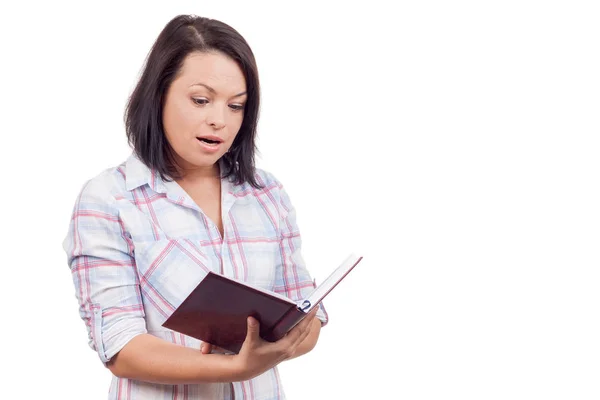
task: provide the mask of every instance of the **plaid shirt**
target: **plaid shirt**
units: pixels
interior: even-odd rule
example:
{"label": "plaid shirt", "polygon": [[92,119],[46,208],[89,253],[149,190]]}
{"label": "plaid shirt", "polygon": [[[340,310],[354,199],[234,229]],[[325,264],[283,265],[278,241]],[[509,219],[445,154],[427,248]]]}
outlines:
{"label": "plaid shirt", "polygon": [[[63,244],[72,274],[81,317],[87,326],[90,345],[105,364],[136,335],[147,333],[178,345],[200,349],[200,341],[160,326],[210,270],[284,295],[298,301],[311,292],[315,285],[306,268],[301,255],[301,241],[292,205],[281,184],[270,173],[257,169],[256,176],[263,189],[255,189],[248,184],[236,185],[223,178],[221,193],[224,236],[177,183],[164,181],[132,154],[121,166],[109,169],[87,182],[76,201],[68,233]],[[207,383],[184,385],[162,385],[121,378],[113,377],[109,391],[109,399],[249,399],[285,399],[276,367],[249,381],[228,383]],[[325,310],[321,307],[318,316],[324,324],[328,321]]]}

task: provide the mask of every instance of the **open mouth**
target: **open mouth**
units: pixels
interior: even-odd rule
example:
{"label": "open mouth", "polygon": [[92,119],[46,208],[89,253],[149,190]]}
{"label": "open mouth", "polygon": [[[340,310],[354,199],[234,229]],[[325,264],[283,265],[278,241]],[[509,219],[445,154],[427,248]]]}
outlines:
{"label": "open mouth", "polygon": [[211,144],[215,144],[220,143],[220,142],[213,140],[203,138],[199,138],[197,139],[205,143]]}
{"label": "open mouth", "polygon": [[203,143],[211,145],[217,145],[221,143],[223,141],[217,138],[199,137],[196,139]]}

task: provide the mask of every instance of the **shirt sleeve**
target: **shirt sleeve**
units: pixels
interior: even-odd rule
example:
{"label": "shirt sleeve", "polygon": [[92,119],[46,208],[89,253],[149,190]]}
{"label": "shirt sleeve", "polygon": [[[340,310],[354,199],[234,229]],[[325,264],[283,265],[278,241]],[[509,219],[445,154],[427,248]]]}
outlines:
{"label": "shirt sleeve", "polygon": [[63,247],[66,252],[79,306],[79,312],[87,328],[90,347],[96,351],[105,364],[126,345],[133,337],[147,332],[137,272],[133,255],[133,244],[121,221],[114,197],[106,194],[107,190],[88,183],[81,192],[74,207],[68,233],[63,243]]}
{"label": "shirt sleeve", "polygon": [[[281,218],[280,223],[280,262],[277,266],[276,273],[275,291],[295,301],[301,300],[306,297],[313,291],[316,286],[316,282],[312,279],[303,259],[301,252],[301,237],[296,220],[296,212],[285,189],[279,183],[279,205]],[[321,320],[322,327],[328,323],[329,317],[322,302],[316,316]]]}

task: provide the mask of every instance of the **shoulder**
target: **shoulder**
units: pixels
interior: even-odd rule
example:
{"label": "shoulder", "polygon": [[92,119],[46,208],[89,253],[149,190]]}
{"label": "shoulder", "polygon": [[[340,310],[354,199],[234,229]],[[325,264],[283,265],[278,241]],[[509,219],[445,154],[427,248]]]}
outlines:
{"label": "shoulder", "polygon": [[271,190],[275,189],[279,190],[283,189],[282,183],[276,178],[274,174],[270,172],[260,168],[256,168],[254,174],[257,181],[262,187],[263,185],[263,190]]}
{"label": "shoulder", "polygon": [[263,195],[271,200],[276,206],[282,214],[286,214],[293,208],[291,200],[281,181],[272,173],[263,169],[257,168],[255,174],[256,180],[263,188],[255,191],[259,194]]}
{"label": "shoulder", "polygon": [[266,170],[259,168],[255,168],[254,173],[254,179],[260,188],[255,187],[249,182],[245,182],[233,189],[233,194],[239,199],[243,198],[247,201],[255,201],[263,207],[263,208],[268,205],[281,209],[282,203],[287,203],[287,195],[281,181],[272,173]]}
{"label": "shoulder", "polygon": [[118,198],[123,196],[126,191],[125,172],[125,163],[106,169],[84,182],[80,190],[78,198],[78,202],[89,202],[107,204],[113,204]]}

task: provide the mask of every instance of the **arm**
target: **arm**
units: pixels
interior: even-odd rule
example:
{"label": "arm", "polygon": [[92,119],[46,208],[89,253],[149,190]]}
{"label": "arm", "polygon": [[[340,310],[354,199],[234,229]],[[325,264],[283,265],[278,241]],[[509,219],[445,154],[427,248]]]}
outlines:
{"label": "arm", "polygon": [[198,350],[176,345],[147,334],[143,334],[135,337],[118,353],[106,365],[115,376],[162,384],[184,384],[204,382],[235,382],[240,374],[234,361],[233,356],[217,354],[203,354]]}
{"label": "arm", "polygon": [[283,339],[275,343],[266,342],[259,337],[259,322],[249,317],[246,339],[238,355],[204,354],[200,351],[172,344],[149,335],[140,335],[131,340],[107,365],[114,375],[122,377],[164,384],[179,384],[205,382],[229,382],[247,380],[259,375],[283,361],[294,357],[307,350],[303,348],[309,336],[314,335],[315,311],[299,324]]}
{"label": "arm", "polygon": [[89,343],[113,374],[120,377],[132,378],[150,382],[171,384],[200,382],[234,381],[239,374],[239,367],[226,355],[202,355],[200,351],[173,344],[153,336],[147,333],[139,279],[133,254],[133,244],[121,220],[117,203],[98,182],[91,181],[81,192],[74,209],[67,237],[64,243],[80,309],[80,314],[88,329]]}

